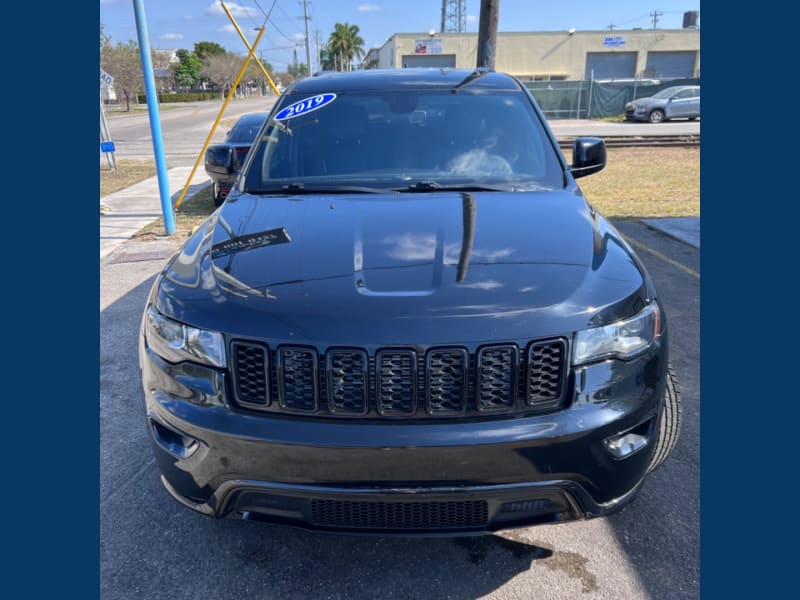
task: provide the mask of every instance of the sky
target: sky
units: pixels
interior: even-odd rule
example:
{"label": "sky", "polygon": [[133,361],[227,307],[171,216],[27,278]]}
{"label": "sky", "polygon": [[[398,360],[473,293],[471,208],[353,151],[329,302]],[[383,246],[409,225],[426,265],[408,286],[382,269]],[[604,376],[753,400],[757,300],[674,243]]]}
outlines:
{"label": "sky", "polygon": [[[681,29],[684,11],[700,10],[699,0],[653,0],[653,6],[622,0],[559,0],[544,2],[529,0],[500,0],[498,31],[608,30],[611,24],[617,30],[653,27],[651,12],[659,12],[657,28],[662,29]],[[312,60],[312,69],[316,71],[314,33],[318,30],[321,43],[325,42],[337,22],[358,25],[365,49],[381,46],[392,34],[440,31],[442,0],[309,0],[308,5]],[[184,48],[192,50],[196,41],[216,41],[229,51],[245,55],[247,51],[217,0],[143,0],[151,48],[171,49]],[[295,49],[300,62],[305,62],[305,39],[302,0],[238,0],[225,3],[252,44],[267,14],[267,30],[258,47],[263,59],[270,61],[276,71],[282,71],[292,62]],[[137,39],[132,0],[100,0],[100,21],[113,43]],[[467,32],[477,32],[480,0],[466,0]]]}

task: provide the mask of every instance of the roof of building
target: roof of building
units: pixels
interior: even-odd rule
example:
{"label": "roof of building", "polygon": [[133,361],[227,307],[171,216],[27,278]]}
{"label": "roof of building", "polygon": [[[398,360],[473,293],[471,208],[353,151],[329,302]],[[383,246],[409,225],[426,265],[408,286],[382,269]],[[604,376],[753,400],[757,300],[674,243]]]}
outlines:
{"label": "roof of building", "polygon": [[470,75],[475,78],[469,83],[470,88],[519,90],[516,82],[506,74],[492,71],[481,71],[465,69],[441,68],[409,68],[407,69],[374,69],[349,72],[321,72],[297,82],[294,91],[305,94],[332,92],[365,90],[453,88],[465,81]]}

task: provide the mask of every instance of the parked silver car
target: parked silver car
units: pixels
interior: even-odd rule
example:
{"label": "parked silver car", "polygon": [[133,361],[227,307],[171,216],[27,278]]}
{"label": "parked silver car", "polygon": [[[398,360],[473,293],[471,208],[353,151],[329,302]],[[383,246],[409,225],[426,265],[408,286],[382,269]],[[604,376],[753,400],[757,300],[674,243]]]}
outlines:
{"label": "parked silver car", "polygon": [[664,89],[650,97],[640,98],[625,104],[625,114],[626,120],[648,121],[652,123],[657,123],[676,118],[686,118],[694,120],[700,117],[700,86],[675,86]]}

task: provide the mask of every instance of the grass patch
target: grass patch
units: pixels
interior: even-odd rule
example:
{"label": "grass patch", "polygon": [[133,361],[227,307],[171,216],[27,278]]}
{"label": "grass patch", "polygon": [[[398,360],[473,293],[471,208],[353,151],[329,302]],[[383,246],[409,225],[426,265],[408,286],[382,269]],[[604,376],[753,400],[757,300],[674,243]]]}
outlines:
{"label": "grass patch", "polygon": [[[672,147],[666,148],[634,147],[630,148],[608,148],[607,167],[598,173],[579,179],[578,183],[587,199],[606,217],[614,218],[695,217],[700,215],[700,149],[696,147]],[[571,160],[571,150],[565,152],[567,162]]]}
{"label": "grass patch", "polygon": [[138,232],[133,237],[139,240],[147,240],[162,239],[166,237],[187,238],[215,209],[211,185],[190,198],[184,200],[175,215],[175,233],[171,236],[166,236],[163,217],[161,217]]}
{"label": "grass patch", "polygon": [[102,156],[100,166],[100,198],[115,192],[126,188],[143,180],[156,176],[156,170],[154,161],[140,160],[121,159],[116,160],[117,170],[111,170],[105,157]]}
{"label": "grass patch", "polygon": [[[141,114],[148,114],[148,109],[146,105],[142,105],[132,106],[130,112],[126,111],[124,105],[118,108],[115,106],[110,108],[106,106],[106,117],[111,118],[124,115]],[[188,107],[186,105],[182,105],[179,103],[163,103],[159,105],[159,112],[179,109]]]}
{"label": "grass patch", "polygon": [[625,122],[625,117],[624,113],[619,115],[598,118],[593,120],[604,122]]}

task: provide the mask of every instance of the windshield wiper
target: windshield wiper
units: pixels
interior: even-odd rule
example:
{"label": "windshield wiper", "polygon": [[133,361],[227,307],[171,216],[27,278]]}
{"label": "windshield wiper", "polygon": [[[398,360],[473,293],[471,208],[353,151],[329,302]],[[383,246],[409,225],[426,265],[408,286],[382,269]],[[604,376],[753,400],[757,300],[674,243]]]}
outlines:
{"label": "windshield wiper", "polygon": [[257,195],[290,195],[335,194],[346,194],[350,193],[357,194],[392,194],[397,192],[391,189],[360,186],[343,185],[339,186],[306,186],[306,184],[299,182],[284,185],[280,187],[265,189],[246,190],[246,193]]}
{"label": "windshield wiper", "polygon": [[459,83],[451,89],[451,93],[458,93],[459,89],[467,85],[473,81],[491,72],[488,68],[484,67],[479,67],[469,74]]}
{"label": "windshield wiper", "polygon": [[501,187],[475,183],[466,183],[446,185],[433,181],[419,181],[409,186],[401,188],[395,188],[396,191],[410,193],[421,193],[441,191],[470,192],[488,191],[495,192],[509,191],[509,187]]}

